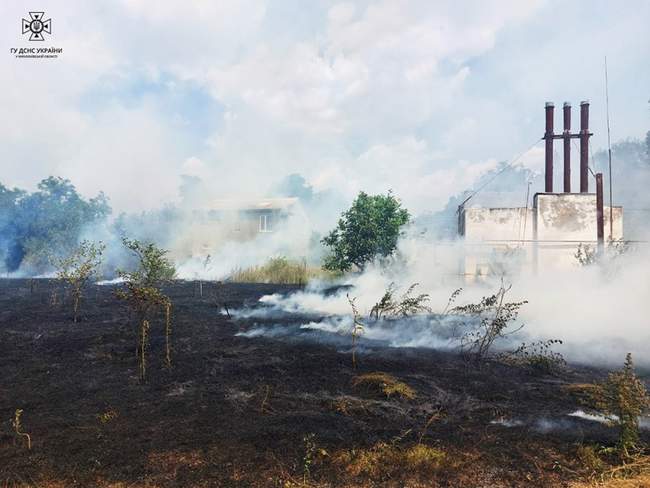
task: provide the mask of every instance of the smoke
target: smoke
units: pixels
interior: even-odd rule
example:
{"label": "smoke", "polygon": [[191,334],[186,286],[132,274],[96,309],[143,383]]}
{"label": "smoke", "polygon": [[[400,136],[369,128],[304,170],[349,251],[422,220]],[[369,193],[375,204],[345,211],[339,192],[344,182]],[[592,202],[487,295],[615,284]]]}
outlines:
{"label": "smoke", "polygon": [[[340,213],[349,203],[344,195],[332,189],[318,190],[299,174],[290,174],[267,186],[267,196],[298,199],[289,212],[275,223],[274,232],[255,232],[246,238],[239,238],[226,229],[241,216],[242,195],[220,193],[197,176],[182,177],[178,202],[145,212],[119,215],[109,220],[106,198],[84,200],[67,187],[66,205],[60,205],[60,194],[46,188],[25,197],[24,192],[3,189],[0,242],[5,269],[28,275],[41,275],[52,270],[39,257],[36,237],[59,254],[81,239],[102,240],[107,244],[103,274],[108,279],[115,277],[115,269],[131,267],[133,258],[120,243],[121,236],[151,241],[168,250],[182,279],[224,279],[234,270],[263,263],[272,256],[304,258],[317,266],[324,252],[319,238],[333,226]],[[612,366],[621,364],[626,352],[632,352],[639,366],[650,367],[647,349],[649,344],[650,246],[639,242],[635,248],[616,258],[595,266],[578,266],[534,274],[528,271],[514,272],[518,264],[513,256],[500,263],[507,283],[512,284],[508,301],[528,300],[520,312],[519,323],[524,329],[501,344],[502,349],[521,343],[556,338],[565,342],[557,350],[571,361]],[[468,284],[460,265],[465,255],[464,242],[451,238],[455,230],[457,205],[466,198],[467,192],[448,196],[448,204],[439,212],[419,214],[398,247],[398,252],[389,263],[372,263],[363,272],[343,278],[337,291],[327,290],[333,284],[313,282],[306,289],[286,296],[270,295],[262,299],[259,308],[234,312],[239,318],[275,320],[274,325],[263,324],[246,333],[277,337],[328,340],[333,337],[343,344],[351,326],[347,294],[357,298],[357,305],[365,316],[393,282],[400,292],[418,282],[417,293],[429,293],[431,309],[438,313],[444,310],[454,289],[465,288],[456,303],[474,303],[498,289],[500,276],[491,276]],[[368,322],[364,335],[365,347],[414,347],[453,349],[459,346],[449,334],[449,322],[435,314],[406,320]],[[629,141],[614,146],[614,158],[619,168],[628,168],[631,179],[618,169],[615,203],[625,203],[626,232],[636,236],[646,235],[648,220],[629,218],[627,211],[649,207],[646,190],[650,173],[650,164],[640,142]],[[471,201],[472,205],[499,206],[523,206],[529,182],[532,194],[540,183],[538,174],[523,165],[510,168],[498,165],[478,178],[472,188],[481,188],[499,172],[499,177]],[[230,202],[232,208],[220,210],[218,221],[208,219],[215,198]],[[62,238],[53,238],[59,229],[73,229]],[[49,201],[47,213],[35,203]],[[598,165],[602,164],[602,154],[597,152]],[[290,327],[281,325],[290,318]]]}
{"label": "smoke", "polygon": [[[622,255],[606,259],[597,265],[580,266],[577,261],[565,269],[515,271],[519,266],[515,256],[501,258],[499,265],[512,288],[506,297],[510,301],[529,301],[520,310],[519,320],[522,330],[501,343],[503,349],[522,343],[556,338],[564,342],[555,348],[570,361],[614,367],[622,365],[626,353],[631,352],[638,366],[650,369],[647,353],[650,342],[650,279],[650,244],[638,242]],[[285,329],[275,324],[274,337],[291,336],[299,331],[301,337],[322,339],[324,334],[349,337],[351,326],[351,311],[346,294],[356,298],[359,309],[366,316],[392,282],[402,291],[419,282],[418,293],[429,293],[431,308],[436,312],[443,311],[453,290],[464,287],[457,303],[476,303],[484,296],[491,295],[500,285],[500,276],[483,277],[479,282],[467,283],[460,266],[465,254],[463,242],[449,238],[455,234],[458,204],[465,199],[467,194],[451,196],[443,211],[418,216],[407,237],[401,240],[395,259],[387,266],[376,263],[341,283],[346,287],[335,293],[323,293],[323,285],[317,284],[288,296],[271,295],[261,298],[261,308],[246,312],[248,317],[269,317],[306,316],[310,319]],[[650,207],[647,188],[650,183],[650,151],[639,141],[625,141],[614,145],[613,152],[615,187],[615,204],[624,204],[625,238],[639,239],[648,236],[648,219],[637,217]],[[449,336],[441,320],[429,317],[416,317],[405,320],[381,322],[366,321],[364,338],[387,347],[453,348],[458,346]],[[500,176],[470,203],[477,206],[523,206],[529,182],[532,196],[541,183],[540,175],[523,166],[507,168],[500,166],[482,176],[473,187],[481,187],[499,171]],[[603,164],[603,152],[598,152],[595,159],[597,167]],[[253,333],[264,334],[265,325],[261,324]],[[309,336],[310,331],[319,330],[319,335]]]}
{"label": "smoke", "polygon": [[[563,416],[557,415],[552,417],[546,416],[523,419],[517,418],[500,418],[489,422],[494,425],[500,425],[506,427],[526,427],[541,433],[546,433],[555,431],[568,432],[574,432],[579,431],[581,427],[593,426],[593,424],[598,424],[613,427],[612,422],[618,421],[618,417],[614,415],[608,417],[597,413],[588,413],[581,410],[576,410]],[[642,430],[650,430],[650,418],[646,417],[639,418],[639,428]]]}
{"label": "smoke", "polygon": [[[293,337],[297,334],[307,340],[321,340],[327,334],[338,337],[342,345],[349,344],[352,325],[351,311],[347,296],[354,297],[361,314],[367,317],[371,309],[392,282],[398,287],[398,295],[414,283],[419,283],[416,293],[429,293],[433,314],[394,320],[364,320],[363,344],[385,347],[419,347],[437,349],[459,349],[458,337],[451,332],[468,319],[438,315],[446,309],[453,290],[464,287],[455,304],[477,303],[482,297],[493,294],[501,284],[500,277],[488,277],[480,282],[468,284],[455,267],[463,255],[463,242],[430,241],[417,236],[409,236],[400,242],[397,256],[390,265],[372,264],[363,273],[349,277],[338,291],[325,293],[324,284],[314,284],[306,289],[287,295],[274,294],[262,297],[258,308],[233,312],[236,318],[273,320],[273,325],[260,323],[248,333],[265,336],[266,331],[274,337]],[[513,286],[506,296],[507,301],[528,301],[520,310],[518,321],[512,327],[524,326],[521,330],[496,344],[497,349],[511,349],[524,342],[553,339],[564,341],[555,349],[571,362],[617,367],[622,365],[626,353],[631,352],[638,366],[649,369],[650,359],[647,355],[650,333],[648,325],[650,288],[650,258],[647,247],[642,247],[599,265],[574,267],[566,270],[535,274],[525,271],[503,278]],[[291,323],[282,327],[282,322],[289,318]],[[319,331],[311,337],[309,331]],[[304,320],[295,324],[295,318]]]}
{"label": "smoke", "polygon": [[[646,138],[646,142],[631,139],[620,141],[612,146],[612,177],[613,189],[612,194],[615,205],[622,205],[624,209],[624,232],[626,239],[637,240],[647,240],[650,236],[650,193],[648,189],[650,185],[650,138]],[[597,170],[602,172],[605,176],[604,195],[605,201],[609,203],[609,185],[607,181],[609,177],[609,160],[607,151],[601,150],[594,154],[593,163]]]}

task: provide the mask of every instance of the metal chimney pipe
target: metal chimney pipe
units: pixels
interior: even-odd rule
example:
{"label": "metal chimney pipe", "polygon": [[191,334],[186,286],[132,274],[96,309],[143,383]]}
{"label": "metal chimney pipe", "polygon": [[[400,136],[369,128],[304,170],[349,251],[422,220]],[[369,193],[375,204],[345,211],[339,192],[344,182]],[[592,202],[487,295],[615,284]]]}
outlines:
{"label": "metal chimney pipe", "polygon": [[563,106],[563,138],[564,160],[564,187],[563,189],[565,193],[571,193],[571,166],[570,161],[571,157],[570,144],[571,114],[571,105],[569,102],[565,102]]}
{"label": "metal chimney pipe", "polygon": [[588,186],[588,143],[590,134],[589,133],[589,101],[582,101],[580,104],[580,178],[580,193],[588,193],[589,189]]}
{"label": "metal chimney pipe", "polygon": [[546,142],[545,143],[545,193],[553,193],[553,159],[554,115],[554,104],[551,102],[546,102],[545,106],[546,124],[546,128],[544,137]]}
{"label": "metal chimney pipe", "polygon": [[604,250],[604,209],[603,186],[603,177],[602,173],[596,173],[596,196],[597,218],[597,245],[598,253],[601,254]]}

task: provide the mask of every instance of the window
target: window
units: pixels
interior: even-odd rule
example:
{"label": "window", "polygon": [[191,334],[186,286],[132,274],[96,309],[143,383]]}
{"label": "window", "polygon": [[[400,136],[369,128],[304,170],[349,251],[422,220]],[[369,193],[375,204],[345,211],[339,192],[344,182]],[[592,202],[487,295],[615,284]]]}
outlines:
{"label": "window", "polygon": [[272,216],[269,214],[261,214],[259,217],[259,232],[261,233],[268,232],[272,232]]}

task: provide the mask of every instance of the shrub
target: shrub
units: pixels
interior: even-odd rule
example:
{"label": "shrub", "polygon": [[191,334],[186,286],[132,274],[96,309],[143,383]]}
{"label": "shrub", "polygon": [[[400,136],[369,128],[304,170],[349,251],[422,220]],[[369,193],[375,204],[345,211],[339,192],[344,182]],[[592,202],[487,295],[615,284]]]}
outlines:
{"label": "shrub", "polygon": [[326,257],[323,267],[329,270],[348,271],[354,267],[361,269],[376,257],[387,257],[395,251],[402,227],[409,222],[410,218],[409,212],[401,206],[401,202],[390,193],[386,195],[368,195],[364,192],[360,192],[350,208],[343,213],[336,228],[320,241],[331,250],[330,254]]}
{"label": "shrub", "polygon": [[590,473],[590,475],[594,475],[603,472],[607,466],[598,454],[596,446],[586,445],[578,445],[576,452],[576,456],[580,465],[587,469]]}
{"label": "shrub", "polygon": [[78,313],[84,287],[90,278],[97,273],[102,260],[102,255],[106,246],[102,243],[97,244],[84,240],[79,245],[68,257],[60,259],[55,259],[54,263],[58,269],[57,278],[67,283],[70,287],[72,292],[74,303],[74,322],[76,323],[78,319]]}
{"label": "shrub", "polygon": [[608,374],[607,380],[589,391],[593,407],[609,417],[610,421],[619,427],[619,437],[618,448],[622,454],[629,457],[629,450],[637,445],[639,437],[639,418],[642,413],[650,408],[650,401],[644,384],[635,374],[632,356],[628,353],[622,370]]}
{"label": "shrub", "polygon": [[503,281],[498,291],[492,295],[484,298],[478,303],[454,307],[449,313],[472,316],[479,319],[478,325],[462,335],[460,339],[462,350],[475,360],[482,360],[488,357],[495,341],[522,329],[523,325],[513,330],[507,330],[517,318],[519,309],[528,301],[512,302],[506,302],[505,297],[512,286],[505,287]]}
{"label": "shrub", "polygon": [[603,256],[599,255],[596,249],[593,245],[584,244],[580,243],[574,256],[581,266],[590,266],[599,262],[601,257],[603,257],[609,260],[616,260],[631,250],[632,248],[631,243],[621,240],[609,240]]}
{"label": "shrub", "polygon": [[552,339],[550,340],[544,340],[531,343],[523,343],[517,348],[512,351],[505,352],[499,355],[498,359],[507,364],[526,367],[543,374],[556,374],[562,371],[566,366],[566,362],[561,354],[552,350],[553,345],[562,344],[562,340]]}
{"label": "shrub", "polygon": [[394,283],[391,283],[382,297],[372,308],[369,316],[373,317],[377,320],[385,316],[398,317],[407,317],[407,316],[425,312],[430,313],[431,309],[425,304],[430,299],[428,294],[420,294],[416,296],[412,296],[413,290],[420,284],[416,283],[412,284],[399,299],[395,299],[396,288]]}

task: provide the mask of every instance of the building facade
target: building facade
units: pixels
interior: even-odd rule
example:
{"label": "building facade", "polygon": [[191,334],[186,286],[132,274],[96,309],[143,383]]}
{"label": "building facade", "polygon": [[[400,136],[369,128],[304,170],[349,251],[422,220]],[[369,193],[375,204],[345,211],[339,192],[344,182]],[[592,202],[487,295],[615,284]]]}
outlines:
{"label": "building facade", "polygon": [[[576,255],[579,245],[593,251],[597,243],[597,216],[596,193],[538,193],[534,196],[532,207],[506,208],[460,208],[458,234],[464,238],[465,252],[461,273],[470,281],[489,275],[528,270],[535,272],[553,271],[579,265]],[[623,239],[623,208],[616,207],[604,207],[604,227],[606,240],[619,241]]]}

